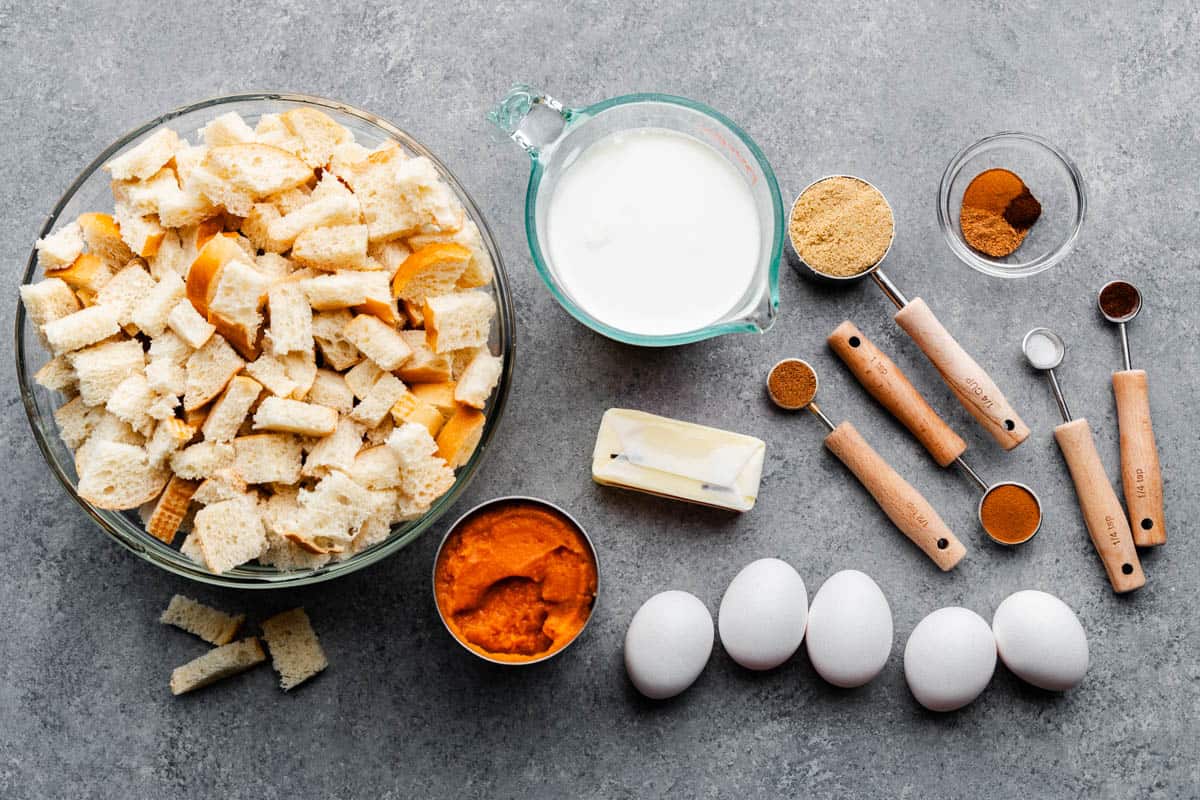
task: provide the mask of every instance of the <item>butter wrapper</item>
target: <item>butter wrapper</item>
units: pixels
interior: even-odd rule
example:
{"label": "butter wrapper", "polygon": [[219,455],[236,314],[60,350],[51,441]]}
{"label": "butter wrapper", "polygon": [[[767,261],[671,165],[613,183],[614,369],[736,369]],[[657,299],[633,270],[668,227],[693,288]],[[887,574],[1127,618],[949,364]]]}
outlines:
{"label": "butter wrapper", "polygon": [[765,443],[758,438],[629,409],[612,408],[603,415],[593,455],[592,476],[597,483],[740,512],[749,511],[754,505],[757,497],[765,454]]}

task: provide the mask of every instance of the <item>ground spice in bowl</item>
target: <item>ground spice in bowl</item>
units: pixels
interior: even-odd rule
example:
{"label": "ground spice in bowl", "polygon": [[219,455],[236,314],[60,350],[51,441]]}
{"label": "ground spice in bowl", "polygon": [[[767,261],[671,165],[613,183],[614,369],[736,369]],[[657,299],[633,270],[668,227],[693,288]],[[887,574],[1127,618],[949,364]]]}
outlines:
{"label": "ground spice in bowl", "polygon": [[793,205],[789,221],[789,237],[796,254],[815,271],[832,278],[852,278],[865,272],[878,264],[888,252],[894,235],[894,219],[892,210],[881,192],[868,182],[849,176],[833,176],[815,182],[804,190]]}
{"label": "ground spice in bowl", "polygon": [[964,239],[970,247],[986,255],[997,258],[1008,256],[1017,250],[1041,215],[1041,203],[1035,198],[1019,176],[1006,169],[994,168],[986,170],[975,177],[964,192],[960,214],[960,226]]}
{"label": "ground spice in bowl", "polygon": [[1014,483],[1006,483],[992,487],[984,496],[981,502],[979,513],[981,524],[992,539],[1002,544],[1020,544],[1032,538],[1041,525],[1041,506],[1033,492],[1025,487]]}

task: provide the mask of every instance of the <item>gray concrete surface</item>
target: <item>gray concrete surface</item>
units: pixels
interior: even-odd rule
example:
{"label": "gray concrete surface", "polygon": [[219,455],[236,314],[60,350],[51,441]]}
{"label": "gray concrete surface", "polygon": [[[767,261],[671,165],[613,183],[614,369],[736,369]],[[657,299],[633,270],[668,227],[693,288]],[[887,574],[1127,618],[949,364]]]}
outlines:
{"label": "gray concrete surface", "polygon": [[[515,389],[495,447],[459,509],[499,493],[532,493],[563,504],[588,524],[601,551],[607,588],[585,640],[557,662],[525,670],[492,669],[473,660],[446,636],[432,608],[427,574],[442,527],[382,565],[304,591],[241,593],[200,588],[152,568],[102,536],[57,486],[35,448],[12,380],[0,385],[3,551],[0,585],[0,797],[31,797],[954,797],[1171,798],[1200,796],[1200,649],[1194,585],[1200,562],[1192,524],[1200,509],[1190,478],[1200,466],[1195,420],[1200,72],[1200,13],[1189,3],[1024,4],[1011,2],[712,5],[682,2],[586,4],[309,2],[217,3],[0,3],[0,74],[4,74],[0,253],[6,267],[0,325],[11,331],[19,272],[46,213],[80,168],[122,131],[171,107],[219,94],[265,87],[335,97],[390,118],[438,151],[484,208],[509,265],[520,329]],[[900,227],[888,270],[912,294],[921,294],[993,373],[1035,431],[1024,447],[1005,455],[966,417],[916,350],[890,322],[887,302],[869,285],[830,294],[783,272],[781,318],[768,336],[736,336],[669,351],[638,350],[604,341],[568,319],[533,274],[520,215],[528,163],[514,145],[491,138],[483,114],[519,78],[579,105],[629,91],[654,90],[700,98],[741,122],[767,152],[788,197],[816,176],[843,171],[870,177],[888,193]],[[890,599],[897,636],[887,670],[866,689],[839,692],[820,682],[803,653],[767,675],[743,672],[718,647],[700,681],[677,701],[643,702],[628,685],[620,662],[623,631],[637,605],[659,589],[687,588],[716,610],[723,588],[743,563],[769,554],[787,558],[814,590],[834,571],[853,566],[874,575]],[[1108,373],[1119,361],[1118,341],[1093,310],[1094,290],[1114,275],[1138,280],[1147,305],[1132,331],[1138,362],[1151,370],[1171,543],[1144,559],[1149,585],[1132,598],[1112,596],[1086,536],[1051,431],[1058,415],[1044,382],[1021,363],[1019,338],[1032,325],[1054,324],[1072,345],[1061,377],[1078,413],[1092,419],[1109,473],[1116,477],[1117,441]],[[1022,282],[987,279],[958,264],[939,237],[933,208],[937,182],[950,156],[968,141],[1003,128],[1039,131],[1076,158],[1090,190],[1090,217],[1076,253],[1052,272]],[[901,667],[904,640],[923,614],[961,603],[988,617],[1006,594],[1030,586],[1056,592],[1076,609],[1089,635],[1093,663],[1083,686],[1062,697],[1027,688],[1002,668],[977,703],[950,716],[922,712],[906,690]],[[587,461],[601,411],[619,404],[759,434],[770,447],[759,506],[740,518],[594,486]],[[1045,498],[1045,529],[1029,547],[1007,552],[988,545],[974,523],[975,493],[960,476],[938,470],[824,350],[824,335],[847,316],[885,346],[969,441],[977,469],[1034,484]],[[266,668],[179,700],[166,691],[169,669],[201,652],[203,645],[155,621],[174,591],[259,617],[300,603],[308,608],[333,663],[326,675],[291,695],[280,694]],[[850,420],[929,497],[972,550],[954,574],[941,575],[900,536],[829,453],[814,420],[772,413],[759,388],[770,363],[795,354],[815,361],[827,412]]]}

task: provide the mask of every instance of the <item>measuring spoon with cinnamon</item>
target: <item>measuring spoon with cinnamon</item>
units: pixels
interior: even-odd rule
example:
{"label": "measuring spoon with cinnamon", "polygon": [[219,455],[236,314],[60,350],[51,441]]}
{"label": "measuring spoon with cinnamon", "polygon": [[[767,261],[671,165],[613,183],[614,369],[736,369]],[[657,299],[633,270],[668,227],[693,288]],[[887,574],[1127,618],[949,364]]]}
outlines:
{"label": "measuring spoon with cinnamon", "polygon": [[1160,463],[1151,419],[1147,376],[1144,370],[1132,368],[1129,343],[1126,327],[1140,312],[1142,305],[1141,295],[1134,285],[1126,281],[1117,280],[1104,284],[1098,296],[1098,306],[1103,318],[1119,327],[1125,370],[1113,372],[1112,379],[1119,425],[1122,483],[1134,541],[1139,546],[1158,546],[1166,542],[1163,502],[1163,490]]}
{"label": "measuring spoon with cinnamon", "polygon": [[818,386],[817,372],[806,362],[795,358],[782,360],[772,368],[767,379],[767,394],[779,408],[790,411],[808,409],[829,431],[824,441],[826,446],[851,471],[897,528],[916,545],[943,571],[951,570],[966,555],[966,548],[957,538],[926,499],[882,458],[850,423],[845,421],[835,425],[814,402]]}

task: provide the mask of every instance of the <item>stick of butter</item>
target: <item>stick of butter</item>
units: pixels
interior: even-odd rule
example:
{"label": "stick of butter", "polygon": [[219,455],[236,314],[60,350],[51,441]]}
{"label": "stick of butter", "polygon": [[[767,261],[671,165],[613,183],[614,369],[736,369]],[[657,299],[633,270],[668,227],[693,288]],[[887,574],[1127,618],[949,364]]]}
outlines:
{"label": "stick of butter", "polygon": [[598,483],[741,512],[751,510],[757,498],[765,452],[765,443],[757,438],[628,409],[611,408],[603,415],[593,455],[592,477]]}

